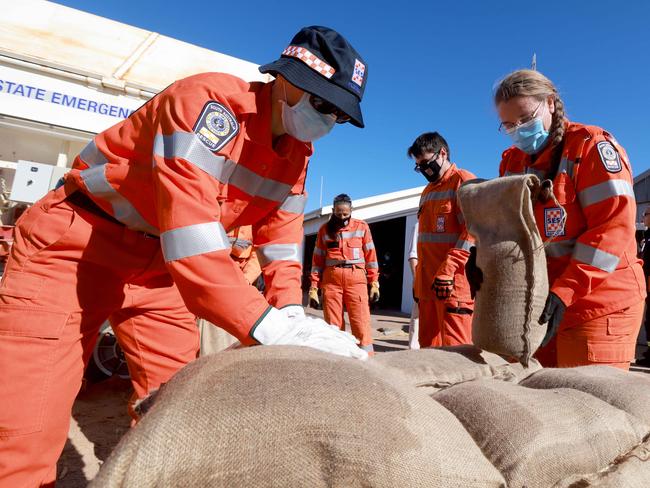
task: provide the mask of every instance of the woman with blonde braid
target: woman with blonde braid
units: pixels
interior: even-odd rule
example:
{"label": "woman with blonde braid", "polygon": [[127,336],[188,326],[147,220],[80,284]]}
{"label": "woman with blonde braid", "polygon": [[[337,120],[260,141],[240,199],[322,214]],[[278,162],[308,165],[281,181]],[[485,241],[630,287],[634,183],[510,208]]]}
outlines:
{"label": "woman with blonde braid", "polygon": [[641,322],[645,295],[644,277],[641,262],[636,256],[635,229],[636,207],[632,183],[632,171],[625,151],[610,134],[601,128],[572,122],[566,118],[563,103],[553,83],[538,71],[520,70],[507,75],[497,87],[494,100],[501,121],[500,130],[512,138],[514,145],[503,153],[500,169],[501,176],[529,173],[537,175],[541,180],[551,180],[554,195],[542,193],[534,204],[535,219],[543,240],[552,239],[546,250],[550,291],[539,323],[548,323],[547,333],[538,356],[545,366],[567,367],[591,364],[603,364],[628,369],[635,352],[635,342]]}

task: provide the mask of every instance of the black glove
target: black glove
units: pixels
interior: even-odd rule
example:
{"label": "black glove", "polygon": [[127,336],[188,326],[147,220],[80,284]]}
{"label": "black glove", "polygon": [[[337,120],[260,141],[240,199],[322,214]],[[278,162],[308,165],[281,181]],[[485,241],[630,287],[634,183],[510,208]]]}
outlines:
{"label": "black glove", "polygon": [[545,306],[539,321],[540,324],[548,323],[546,334],[542,342],[540,347],[545,347],[557,333],[558,328],[561,322],[567,306],[562,302],[558,296],[551,292],[550,292],[547,298]]}
{"label": "black glove", "polygon": [[435,292],[437,299],[441,300],[445,300],[451,297],[454,287],[454,279],[443,279],[436,277],[431,287]]}
{"label": "black glove", "polygon": [[483,282],[483,273],[481,269],[477,266],[476,262],[477,250],[475,246],[470,247],[470,254],[468,260],[465,265],[465,270],[466,276],[470,286],[471,297],[474,298],[476,294],[476,292],[480,290],[480,287]]}

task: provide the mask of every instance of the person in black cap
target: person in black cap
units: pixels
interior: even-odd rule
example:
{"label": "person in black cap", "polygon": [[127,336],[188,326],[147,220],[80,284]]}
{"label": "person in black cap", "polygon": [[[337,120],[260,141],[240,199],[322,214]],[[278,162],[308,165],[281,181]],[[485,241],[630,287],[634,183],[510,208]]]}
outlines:
{"label": "person in black cap", "polygon": [[[134,390],[133,402],[144,398],[197,356],[199,344],[196,316],[218,325],[247,345],[302,345],[353,358],[368,358],[353,336],[305,314],[301,305],[301,250],[307,164],[313,150],[311,142],[326,134],[338,122],[364,126],[359,105],[369,76],[365,61],[339,33],[324,27],[306,27],[297,34],[278,60],[260,69],[277,77],[272,83],[249,82],[225,73],[203,73],[175,82],[125,120],[95,136],[75,159],[62,184],[39,201],[16,223],[14,245],[6,265],[0,296],[0,369],[14,386],[0,389],[1,426],[6,435],[0,443],[0,485],[5,486],[41,486],[55,483],[56,461],[66,441],[72,404],[81,384],[84,362],[89,356],[102,323],[108,318],[125,355]],[[228,230],[250,224],[266,287],[264,296],[246,282],[241,270],[231,261]]]}

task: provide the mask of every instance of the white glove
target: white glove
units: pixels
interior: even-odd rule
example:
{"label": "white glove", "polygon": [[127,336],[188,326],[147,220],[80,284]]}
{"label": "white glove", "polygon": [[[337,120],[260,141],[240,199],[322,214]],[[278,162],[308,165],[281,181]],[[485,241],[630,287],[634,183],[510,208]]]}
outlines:
{"label": "white glove", "polygon": [[358,341],[352,335],[326,323],[323,319],[312,317],[299,316],[289,319],[283,311],[272,308],[252,332],[252,337],[262,345],[294,345],[311,347],[322,351],[363,360],[368,358],[368,353],[357,346]]}
{"label": "white glove", "polygon": [[303,307],[298,305],[291,305],[285,307],[280,310],[290,319],[305,318],[305,313]]}

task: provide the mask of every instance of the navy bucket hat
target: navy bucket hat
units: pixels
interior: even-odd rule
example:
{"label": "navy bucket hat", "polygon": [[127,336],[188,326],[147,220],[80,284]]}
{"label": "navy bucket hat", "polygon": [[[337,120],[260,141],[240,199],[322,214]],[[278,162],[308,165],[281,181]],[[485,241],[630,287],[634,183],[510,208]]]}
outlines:
{"label": "navy bucket hat", "polygon": [[344,37],[330,28],[319,26],[310,26],[302,29],[295,35],[290,44],[283,52],[280,58],[273,62],[259,67],[260,72],[281,75],[293,85],[313,95],[318,96],[336,106],[351,118],[350,122],[358,127],[364,127],[360,104],[367,82],[368,68],[363,59]]}

